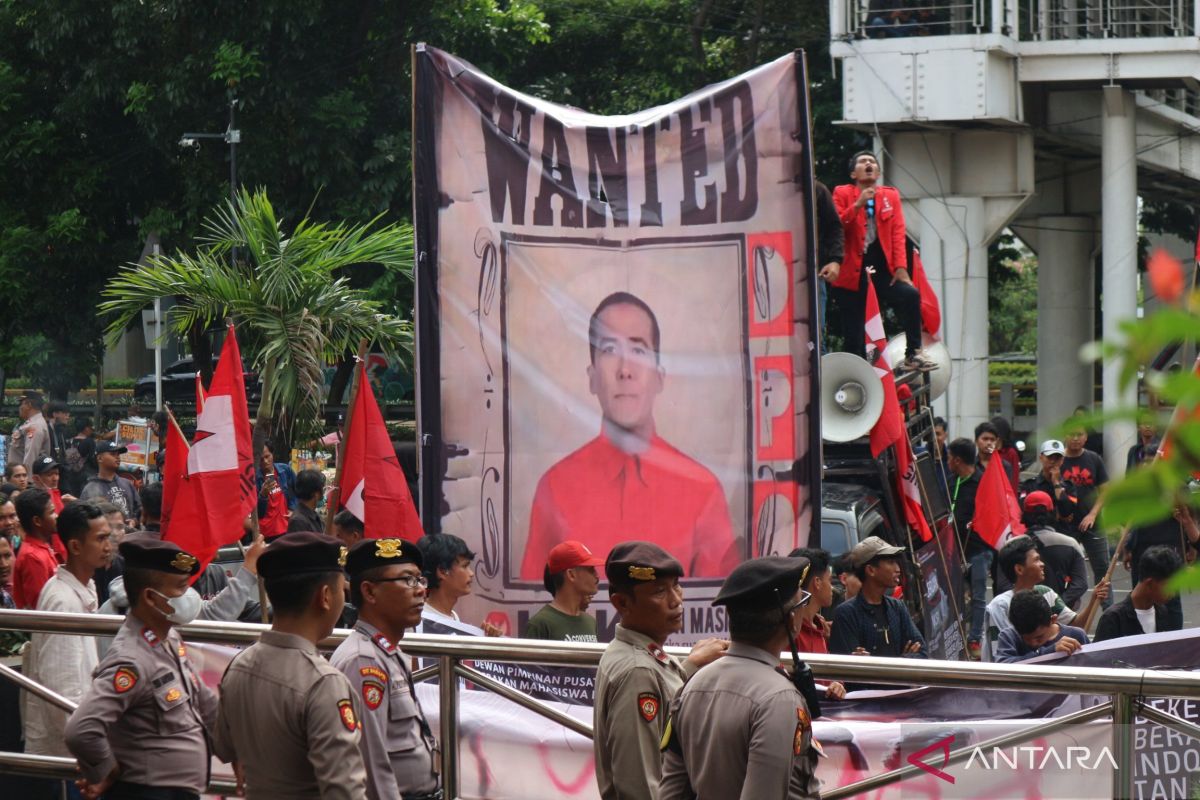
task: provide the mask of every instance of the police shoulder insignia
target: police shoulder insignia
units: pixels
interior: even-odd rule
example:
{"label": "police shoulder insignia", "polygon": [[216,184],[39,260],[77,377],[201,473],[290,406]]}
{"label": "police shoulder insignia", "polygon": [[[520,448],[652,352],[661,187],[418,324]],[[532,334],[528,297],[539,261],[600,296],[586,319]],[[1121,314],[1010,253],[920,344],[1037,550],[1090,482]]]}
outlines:
{"label": "police shoulder insignia", "polygon": [[637,699],[639,712],[646,722],[652,722],[657,718],[660,707],[660,700],[656,694],[649,692],[645,692],[638,695]]}
{"label": "police shoulder insignia", "polygon": [[141,635],[148,645],[152,647],[157,645],[159,641],[159,637],[148,627],[144,627],[141,632]]}
{"label": "police shoulder insignia", "polygon": [[386,684],[388,681],[388,675],[381,669],[374,666],[366,666],[360,668],[360,676],[367,678],[374,678]]}
{"label": "police shoulder insignia", "polygon": [[186,646],[184,644],[180,644],[177,652],[180,658],[185,658],[187,654]]}
{"label": "police shoulder insignia", "polygon": [[800,723],[806,727],[811,727],[811,717],[806,707],[797,707],[797,715]]}
{"label": "police shoulder insignia", "polygon": [[354,711],[353,702],[349,699],[338,700],[338,710],[341,721],[348,731],[353,732],[358,729],[359,724]]}
{"label": "police shoulder insignia", "polygon": [[113,680],[113,687],[116,692],[120,694],[128,692],[137,684],[138,678],[138,674],[135,668],[131,666],[122,666],[114,673]]}
{"label": "police shoulder insignia", "polygon": [[181,690],[176,687],[172,687],[166,694],[164,698],[168,702],[174,702],[182,696]]}
{"label": "police shoulder insignia", "polygon": [[364,702],[369,710],[374,711],[381,705],[384,695],[384,686],[373,680],[367,680],[362,683],[361,691]]}
{"label": "police shoulder insignia", "polygon": [[798,721],[794,736],[793,749],[794,755],[799,756],[803,751],[803,741],[805,732],[811,728],[811,718],[806,707],[797,707],[797,713]]}
{"label": "police shoulder insignia", "polygon": [[667,664],[669,661],[669,657],[660,645],[655,642],[650,642],[647,646],[647,650],[652,654],[657,661],[663,664]]}
{"label": "police shoulder insignia", "polygon": [[389,653],[394,652],[394,645],[381,633],[377,633],[372,638],[373,641],[384,650]]}

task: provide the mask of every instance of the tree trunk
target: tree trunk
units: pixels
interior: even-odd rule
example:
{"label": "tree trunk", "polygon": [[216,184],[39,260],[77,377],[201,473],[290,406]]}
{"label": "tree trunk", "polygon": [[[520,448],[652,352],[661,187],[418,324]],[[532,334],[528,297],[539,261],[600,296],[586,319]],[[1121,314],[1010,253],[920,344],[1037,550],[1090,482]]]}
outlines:
{"label": "tree trunk", "polygon": [[328,407],[342,405],[344,396],[353,374],[354,358],[354,350],[347,349],[343,355],[332,378],[327,403]]}

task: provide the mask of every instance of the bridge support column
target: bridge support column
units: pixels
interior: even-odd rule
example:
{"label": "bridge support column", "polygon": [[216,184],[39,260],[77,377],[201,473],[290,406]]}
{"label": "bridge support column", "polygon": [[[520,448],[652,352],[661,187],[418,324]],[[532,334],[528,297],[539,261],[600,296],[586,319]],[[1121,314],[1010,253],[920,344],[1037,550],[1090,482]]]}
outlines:
{"label": "bridge support column", "polygon": [[1093,339],[1093,271],[1090,259],[1094,246],[1094,218],[1087,216],[1056,216],[1039,216],[1037,223],[1039,229],[1037,346],[1038,376],[1038,441],[1046,437],[1050,429],[1060,424],[1080,405],[1091,407],[1093,399],[1093,367],[1080,359],[1080,349]]}
{"label": "bridge support column", "polygon": [[[1137,167],[1135,107],[1132,93],[1120,87],[1108,86],[1103,88],[1101,161],[1102,187],[1102,266],[1101,307],[1104,339],[1112,339],[1117,336],[1120,323],[1137,315]],[[1135,429],[1131,421],[1107,423],[1104,432],[1105,461],[1110,474],[1123,474],[1127,450],[1134,443]],[[1108,412],[1137,402],[1136,384],[1122,391],[1118,384],[1120,364],[1114,359],[1106,359],[1103,365],[1103,409]]]}

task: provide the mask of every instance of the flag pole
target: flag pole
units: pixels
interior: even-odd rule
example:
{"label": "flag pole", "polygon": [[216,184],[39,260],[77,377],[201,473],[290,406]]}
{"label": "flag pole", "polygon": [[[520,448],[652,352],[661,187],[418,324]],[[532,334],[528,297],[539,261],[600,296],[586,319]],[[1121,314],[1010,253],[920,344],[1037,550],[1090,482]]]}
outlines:
{"label": "flag pole", "polygon": [[331,489],[326,510],[325,533],[332,536],[334,516],[338,513],[338,508],[341,502],[341,486],[344,470],[347,439],[358,395],[361,390],[361,378],[365,373],[365,362],[367,353],[368,339],[362,338],[359,343],[354,369],[350,396],[344,420],[344,424],[337,445],[337,459],[334,483]]}

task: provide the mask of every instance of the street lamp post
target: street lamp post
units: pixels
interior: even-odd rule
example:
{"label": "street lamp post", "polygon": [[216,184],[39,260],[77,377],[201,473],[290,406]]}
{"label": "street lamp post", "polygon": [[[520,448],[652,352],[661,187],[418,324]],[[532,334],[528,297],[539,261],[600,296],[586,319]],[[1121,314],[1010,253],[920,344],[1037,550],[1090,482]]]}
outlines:
{"label": "street lamp post", "polygon": [[231,96],[229,100],[229,123],[226,131],[222,133],[206,133],[188,132],[183,134],[178,142],[181,147],[199,148],[199,139],[221,139],[230,146],[230,196],[231,202],[236,202],[237,192],[237,165],[236,156],[237,146],[241,140],[241,131],[235,127],[235,114],[238,101],[235,97]]}

